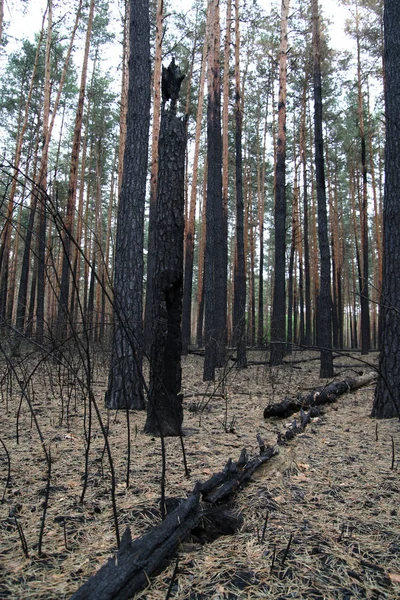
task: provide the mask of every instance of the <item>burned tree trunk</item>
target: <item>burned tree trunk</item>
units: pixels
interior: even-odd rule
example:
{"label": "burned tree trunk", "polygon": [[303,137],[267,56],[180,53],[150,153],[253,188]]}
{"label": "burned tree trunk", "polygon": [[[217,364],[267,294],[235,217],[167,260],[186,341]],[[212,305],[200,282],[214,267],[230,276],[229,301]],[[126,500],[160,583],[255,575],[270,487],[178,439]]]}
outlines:
{"label": "burned tree trunk", "polygon": [[184,173],[186,134],[184,121],[175,114],[180,85],[183,77],[173,61],[168,69],[163,69],[163,103],[171,99],[171,109],[162,111],[159,144],[159,169],[157,199],[157,216],[155,262],[153,285],[152,336],[149,398],[145,431],[150,434],[167,436],[180,435],[183,418],[181,388],[181,325],[183,278],[184,201]]}
{"label": "burned tree trunk", "polygon": [[361,387],[377,380],[377,372],[372,372],[363,375],[357,378],[350,378],[337,382],[332,383],[324,387],[318,388],[306,395],[295,398],[286,398],[278,403],[268,405],[264,410],[264,418],[275,417],[286,418],[302,409],[305,409],[327,403],[335,402],[338,396]]}

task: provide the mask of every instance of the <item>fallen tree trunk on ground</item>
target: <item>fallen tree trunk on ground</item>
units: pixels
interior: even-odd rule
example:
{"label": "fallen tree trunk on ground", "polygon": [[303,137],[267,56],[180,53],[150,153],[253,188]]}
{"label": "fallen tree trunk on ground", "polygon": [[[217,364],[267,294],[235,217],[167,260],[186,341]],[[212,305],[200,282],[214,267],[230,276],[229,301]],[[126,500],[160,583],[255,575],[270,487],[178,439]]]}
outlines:
{"label": "fallen tree trunk on ground", "polygon": [[163,560],[174,552],[179,542],[187,537],[198,522],[199,516],[200,484],[196,484],[194,489],[187,499],[180,503],[178,507],[168,515],[159,527],[155,527],[148,533],[132,542],[129,527],[125,530],[117,556],[108,559],[107,563],[76,592],[72,595],[71,600],[107,600],[116,599],[121,600],[130,598],[138,591],[147,585],[149,581],[148,577],[159,567]]}
{"label": "fallen tree trunk on ground", "polygon": [[377,372],[371,372],[356,378],[348,378],[339,382],[332,383],[324,387],[318,388],[306,395],[291,399],[287,398],[278,403],[268,405],[264,410],[264,418],[275,417],[287,418],[301,409],[307,409],[314,406],[318,406],[322,404],[335,402],[338,396],[350,391],[357,389],[374,381],[377,377]]}
{"label": "fallen tree trunk on ground", "polygon": [[245,448],[241,452],[239,459],[235,462],[230,458],[222,471],[213,475],[205,482],[196,484],[193,490],[186,499],[179,501],[178,505],[159,525],[154,527],[147,533],[132,542],[129,526],[125,531],[116,557],[111,558],[80,588],[72,595],[71,600],[127,600],[149,584],[150,575],[159,570],[164,559],[171,557],[179,544],[200,526],[202,529],[202,520],[211,520],[211,527],[220,529],[220,535],[232,534],[235,530],[235,523],[240,524],[240,520],[227,511],[214,511],[212,505],[225,499],[249,481],[253,473],[263,464],[279,453],[279,447],[299,433],[303,432],[310,419],[309,415],[302,413],[300,424],[293,423],[285,433],[278,436],[277,445],[265,447],[259,433],[257,437],[260,449],[260,455],[250,459]]}

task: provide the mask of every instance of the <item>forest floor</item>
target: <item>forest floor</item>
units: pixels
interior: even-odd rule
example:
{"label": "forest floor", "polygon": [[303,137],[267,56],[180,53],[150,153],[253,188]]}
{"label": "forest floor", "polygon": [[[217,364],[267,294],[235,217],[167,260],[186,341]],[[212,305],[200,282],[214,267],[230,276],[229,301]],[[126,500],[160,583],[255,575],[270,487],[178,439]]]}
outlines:
{"label": "forest floor", "polygon": [[[372,385],[341,396],[300,434],[254,474],[252,481],[232,498],[229,505],[242,514],[243,524],[238,532],[205,544],[195,537],[187,540],[178,548],[179,564],[170,597],[191,600],[264,598],[279,599],[399,599],[400,593],[400,421],[395,419],[376,422],[369,417],[374,394]],[[40,365],[22,396],[17,384],[8,377],[2,379],[0,405],[0,489],[0,525],[0,599],[68,599],[117,549],[110,495],[110,470],[97,417],[92,414],[88,488],[81,503],[85,458],[85,438],[89,425],[89,409],[68,370]],[[295,352],[282,367],[271,368],[258,363],[240,371],[231,366],[220,372],[215,387],[202,382],[202,357],[192,355],[183,359],[184,414],[185,448],[191,477],[185,478],[179,439],[167,438],[167,496],[185,497],[197,480],[203,481],[224,467],[229,456],[236,460],[244,446],[250,455],[258,455],[257,432],[271,446],[294,418],[263,420],[263,409],[270,403],[311,390],[327,382],[319,379],[318,353]],[[130,412],[130,451],[129,484],[127,488],[128,454],[127,413],[104,410],[104,395],[107,379],[106,362],[97,361],[93,381],[94,394],[108,432],[117,483],[116,496],[120,532],[129,524],[133,539],[160,522],[161,441],[143,434],[144,412]],[[175,562],[174,557],[135,599],[159,600],[166,598]],[[46,447],[51,449],[51,483],[40,558],[38,546],[48,474],[44,454],[26,397],[31,401]],[[372,370],[356,355],[335,357],[336,380]],[[250,352],[249,360],[266,361],[265,353]],[[11,461],[11,474],[6,490],[8,467],[6,448]],[[365,358],[372,365],[377,363],[375,353]],[[25,379],[30,370],[25,364]]]}

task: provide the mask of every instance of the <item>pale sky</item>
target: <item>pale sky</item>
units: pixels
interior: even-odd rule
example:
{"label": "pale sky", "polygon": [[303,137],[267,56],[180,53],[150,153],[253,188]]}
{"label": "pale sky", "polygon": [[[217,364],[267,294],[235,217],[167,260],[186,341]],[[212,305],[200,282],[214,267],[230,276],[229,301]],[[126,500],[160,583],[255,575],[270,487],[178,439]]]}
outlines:
{"label": "pale sky", "polygon": [[[43,12],[47,3],[46,0],[30,0],[25,16],[21,8],[11,7],[9,3],[5,3],[5,21],[11,24],[7,31],[7,35],[19,38],[23,36],[27,37],[32,40],[35,33],[40,29],[41,25]],[[319,0],[324,14],[332,22],[331,33],[331,43],[334,48],[339,48],[348,47],[351,42],[344,33],[345,21],[349,14],[348,10],[340,4],[338,0]],[[260,0],[261,5],[268,10],[272,4],[277,4],[280,0]],[[175,0],[175,4],[184,6],[188,4],[188,0]]]}

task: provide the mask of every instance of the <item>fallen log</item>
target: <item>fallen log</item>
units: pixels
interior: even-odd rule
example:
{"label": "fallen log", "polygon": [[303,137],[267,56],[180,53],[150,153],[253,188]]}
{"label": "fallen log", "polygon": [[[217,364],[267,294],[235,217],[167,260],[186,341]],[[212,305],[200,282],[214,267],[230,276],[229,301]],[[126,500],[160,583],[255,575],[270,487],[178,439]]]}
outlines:
{"label": "fallen log", "polygon": [[111,557],[88,581],[71,596],[71,600],[127,600],[149,584],[149,576],[159,570],[164,559],[171,557],[179,544],[192,533],[212,539],[208,532],[204,532],[205,522],[210,521],[212,533],[219,529],[219,536],[233,533],[241,523],[241,519],[229,513],[210,506],[225,499],[248,482],[255,471],[263,464],[279,453],[279,445],[284,444],[298,434],[303,432],[310,419],[309,415],[302,413],[300,424],[293,423],[285,433],[278,435],[277,445],[265,447],[258,435],[260,455],[250,459],[245,448],[242,449],[239,459],[235,462],[230,458],[221,472],[216,473],[203,483],[197,482],[193,490],[186,499],[172,499],[170,511],[163,522],[132,542],[129,526],[122,536],[120,547],[115,557]]}
{"label": "fallen log", "polygon": [[279,453],[279,449],[275,446],[273,447],[267,447],[260,456],[258,456],[250,460],[248,459],[243,467],[239,466],[240,460],[236,464],[234,468],[230,467],[230,475],[229,479],[216,486],[210,491],[208,493],[204,493],[204,489],[202,485],[201,489],[204,502],[214,503],[219,502],[236,491],[249,481],[254,472],[263,464]]}
{"label": "fallen log", "polygon": [[301,409],[307,409],[314,406],[318,406],[322,404],[336,402],[338,396],[350,391],[357,389],[374,381],[377,377],[377,372],[371,372],[356,378],[348,378],[339,382],[335,382],[323,387],[317,388],[309,394],[295,398],[286,398],[280,402],[268,405],[264,410],[264,418],[277,417],[286,418],[297,412]]}
{"label": "fallen log", "polygon": [[79,589],[72,595],[71,600],[126,600],[148,584],[150,575],[159,567],[163,560],[174,552],[179,542],[187,537],[198,522],[200,517],[199,503],[200,499],[200,484],[196,484],[195,488],[186,500],[182,501],[176,509],[168,515],[159,527],[154,527],[148,533],[132,542],[129,526],[125,531],[121,540],[121,544],[116,557],[109,558],[106,564]]}

